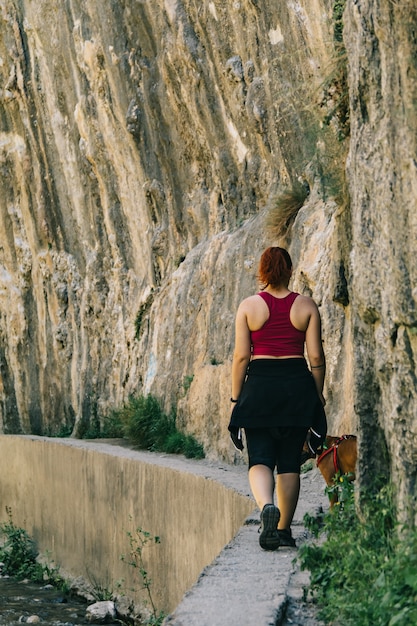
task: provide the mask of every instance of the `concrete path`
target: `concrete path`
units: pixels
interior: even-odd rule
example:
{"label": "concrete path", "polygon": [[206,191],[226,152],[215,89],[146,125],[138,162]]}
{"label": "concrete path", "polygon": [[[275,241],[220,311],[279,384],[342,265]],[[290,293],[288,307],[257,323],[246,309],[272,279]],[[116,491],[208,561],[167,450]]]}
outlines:
{"label": "concrete path", "polygon": [[[274,552],[264,552],[258,544],[259,510],[255,509],[232,541],[225,547],[212,564],[205,568],[196,584],[190,589],[174,612],[165,619],[164,626],[270,626],[283,625],[289,597],[302,599],[302,587],[308,580],[308,575],[301,573],[294,561],[297,551],[290,548],[281,548]],[[299,546],[308,536],[303,524],[303,519],[306,512],[314,514],[322,507],[325,511],[328,507],[328,499],[324,492],[325,484],[319,471],[314,465],[311,470],[301,476],[301,489],[300,498],[293,524],[292,532]],[[211,476],[242,493],[249,493],[247,473],[240,468],[225,467],[212,469]],[[304,621],[299,621],[299,625],[312,626],[320,623],[310,616]]]}

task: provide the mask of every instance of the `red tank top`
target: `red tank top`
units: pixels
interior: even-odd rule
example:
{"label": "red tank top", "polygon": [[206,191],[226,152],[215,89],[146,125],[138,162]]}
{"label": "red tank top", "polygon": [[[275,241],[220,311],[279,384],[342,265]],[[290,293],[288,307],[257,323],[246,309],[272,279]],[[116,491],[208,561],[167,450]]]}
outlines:
{"label": "red tank top", "polygon": [[305,332],[297,330],[290,321],[290,311],[293,303],[299,294],[291,291],[285,298],[277,298],[266,292],[260,292],[258,295],[262,297],[269,308],[270,316],[261,329],[255,331],[251,331],[251,336],[252,352],[253,356],[273,356],[277,357],[294,356],[304,356],[304,352]]}

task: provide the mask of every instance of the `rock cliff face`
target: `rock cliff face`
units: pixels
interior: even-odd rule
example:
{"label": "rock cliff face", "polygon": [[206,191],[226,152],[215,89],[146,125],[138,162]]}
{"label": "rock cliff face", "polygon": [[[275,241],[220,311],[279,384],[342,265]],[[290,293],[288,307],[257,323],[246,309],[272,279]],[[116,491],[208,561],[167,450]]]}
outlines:
{"label": "rock cliff face", "polygon": [[368,480],[375,472],[390,471],[398,488],[401,502],[405,503],[409,493],[416,499],[417,457],[417,386],[416,381],[417,337],[416,287],[417,271],[415,248],[417,237],[417,43],[417,5],[412,2],[376,2],[353,2],[346,12],[345,39],[348,53],[351,117],[351,137],[348,164],[348,174],[351,197],[351,243],[350,264],[351,324],[354,352],[354,402],[361,436],[360,457],[362,479]]}
{"label": "rock cliff face", "polygon": [[[179,425],[203,442],[207,454],[234,460],[227,436],[234,315],[238,302],[256,289],[256,266],[265,245],[287,244],[297,269],[292,287],[314,297],[321,309],[328,366],[327,389],[330,432],[359,432],[362,471],[383,469],[399,478],[403,495],[413,489],[416,477],[416,266],[412,255],[416,234],[416,10],[411,0],[349,2],[342,19],[343,2],[327,0],[244,0],[237,2],[174,0],[79,0],[53,1],[1,0],[0,12],[0,216],[0,329],[1,417],[3,432],[53,433],[68,428],[77,436],[134,392],[151,393],[177,412]],[[279,227],[281,213],[302,188],[304,195],[283,229]],[[381,450],[387,450],[391,461],[380,466]]]}

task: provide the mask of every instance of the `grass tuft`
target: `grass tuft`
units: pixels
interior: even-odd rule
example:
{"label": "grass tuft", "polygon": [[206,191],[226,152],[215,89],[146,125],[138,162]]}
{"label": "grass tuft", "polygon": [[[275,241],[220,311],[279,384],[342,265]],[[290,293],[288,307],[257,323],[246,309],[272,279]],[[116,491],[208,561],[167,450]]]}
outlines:
{"label": "grass tuft", "polygon": [[272,202],[266,218],[266,226],[272,237],[279,238],[285,235],[297,216],[298,212],[301,208],[309,195],[309,190],[308,186],[297,182],[293,184],[291,188],[286,189],[279,193]]}

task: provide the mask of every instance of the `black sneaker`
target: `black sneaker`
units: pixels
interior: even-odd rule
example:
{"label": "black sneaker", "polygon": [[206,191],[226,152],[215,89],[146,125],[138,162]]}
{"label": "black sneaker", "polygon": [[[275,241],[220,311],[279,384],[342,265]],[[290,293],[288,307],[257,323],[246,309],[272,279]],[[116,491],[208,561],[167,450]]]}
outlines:
{"label": "black sneaker", "polygon": [[276,550],[280,544],[280,540],[277,528],[280,518],[280,512],[278,508],[272,504],[266,504],[263,508],[260,517],[261,521],[259,543],[262,549],[267,550]]}
{"label": "black sneaker", "polygon": [[296,548],[296,543],[293,537],[290,529],[280,529],[282,530],[278,530],[279,539],[281,547],[282,546],[292,547]]}

